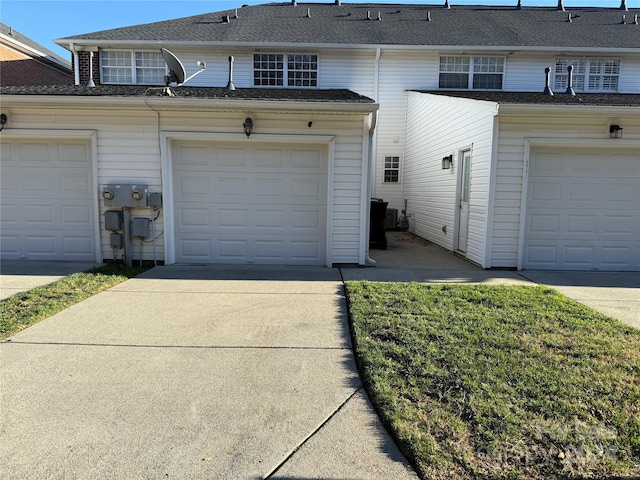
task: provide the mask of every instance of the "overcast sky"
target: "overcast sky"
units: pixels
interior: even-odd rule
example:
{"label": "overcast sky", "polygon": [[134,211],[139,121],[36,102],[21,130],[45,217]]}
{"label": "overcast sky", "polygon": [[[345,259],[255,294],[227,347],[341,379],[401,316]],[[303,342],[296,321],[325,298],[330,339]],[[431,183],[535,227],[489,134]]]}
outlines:
{"label": "overcast sky", "polygon": [[[119,27],[128,26],[236,8],[246,4],[254,5],[269,2],[269,0],[116,0],[109,1],[98,0],[0,0],[0,21],[66,59],[70,60],[70,53],[53,43],[54,39]],[[594,6],[616,8],[620,6],[620,0],[564,0],[564,6]],[[516,5],[518,0],[450,0],[450,4],[493,5]],[[389,0],[385,2],[377,2],[370,0],[348,0],[344,3],[400,3],[423,4],[444,4],[444,0]],[[524,6],[557,6],[557,0],[522,0]],[[640,0],[627,0],[627,8],[639,8]],[[311,0],[317,2],[332,3],[332,0]]]}

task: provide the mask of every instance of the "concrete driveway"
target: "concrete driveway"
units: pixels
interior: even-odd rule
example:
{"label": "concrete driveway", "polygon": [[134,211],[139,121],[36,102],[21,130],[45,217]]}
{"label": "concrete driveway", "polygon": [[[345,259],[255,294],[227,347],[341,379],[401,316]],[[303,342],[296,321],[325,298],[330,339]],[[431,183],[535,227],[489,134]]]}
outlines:
{"label": "concrete driveway", "polygon": [[564,295],[592,308],[597,311],[634,327],[640,330],[640,272],[599,272],[539,271],[527,270],[518,273],[524,277],[537,283],[546,285],[557,290]]}
{"label": "concrete driveway", "polygon": [[381,425],[363,390],[354,364],[340,274],[337,269],[257,267],[159,267],[78,304],[0,343],[1,426],[0,431],[0,479],[89,478],[149,479],[153,478],[278,479],[330,479],[417,478]]}
{"label": "concrete driveway", "polygon": [[83,272],[101,265],[89,262],[53,262],[10,260],[2,260],[0,263],[0,299],[6,298],[15,294],[57,281],[73,273]]}

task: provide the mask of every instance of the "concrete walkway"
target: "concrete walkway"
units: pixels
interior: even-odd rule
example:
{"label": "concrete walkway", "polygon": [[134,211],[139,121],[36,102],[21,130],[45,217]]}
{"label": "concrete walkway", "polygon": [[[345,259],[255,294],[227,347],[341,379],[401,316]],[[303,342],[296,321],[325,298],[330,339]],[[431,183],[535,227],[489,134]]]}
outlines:
{"label": "concrete walkway", "polygon": [[413,479],[417,478],[383,428],[362,389],[352,353],[340,273],[337,269],[257,267],[158,267],[157,268],[88,299],[0,343],[1,426],[0,433],[0,479],[87,478],[147,479],[151,478],[282,479]]}

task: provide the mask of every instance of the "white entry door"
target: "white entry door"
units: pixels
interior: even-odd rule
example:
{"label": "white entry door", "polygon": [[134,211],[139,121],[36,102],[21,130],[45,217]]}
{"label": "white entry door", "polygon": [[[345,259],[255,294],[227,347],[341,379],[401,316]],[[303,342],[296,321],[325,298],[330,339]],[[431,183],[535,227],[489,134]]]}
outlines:
{"label": "white entry door", "polygon": [[461,180],[459,191],[459,212],[457,234],[457,240],[458,250],[461,252],[466,252],[467,248],[467,244],[469,217],[470,178],[471,168],[471,151],[464,151],[462,157],[462,161],[460,162],[461,174],[460,172]]}
{"label": "white entry door", "polygon": [[183,263],[268,264],[299,265],[324,265],[326,260],[328,150],[322,145],[280,144],[248,142],[225,142],[182,140],[172,144],[176,262]]}

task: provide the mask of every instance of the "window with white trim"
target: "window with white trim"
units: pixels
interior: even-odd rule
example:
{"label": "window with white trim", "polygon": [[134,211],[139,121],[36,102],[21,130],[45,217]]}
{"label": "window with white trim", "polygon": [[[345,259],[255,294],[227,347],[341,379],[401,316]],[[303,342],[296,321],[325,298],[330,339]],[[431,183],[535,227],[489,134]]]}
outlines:
{"label": "window with white trim", "polygon": [[131,84],[154,85],[163,85],[167,69],[164,59],[159,51],[134,51],[112,50],[102,50],[100,54],[101,83],[106,84]]}
{"label": "window with white trim", "polygon": [[502,90],[504,70],[504,57],[482,56],[440,56],[439,83],[439,89],[457,89],[496,90]]}
{"label": "window with white trim", "polygon": [[584,92],[617,92],[620,72],[620,60],[616,59],[606,58],[568,57],[561,57],[556,59],[554,75],[554,89],[561,90],[566,89],[568,85],[568,73],[567,66],[573,65],[572,80],[572,86],[574,90]]}
{"label": "window with white trim", "polygon": [[254,78],[254,86],[291,87],[317,87],[318,71],[318,56],[309,54],[254,54],[253,68]]}
{"label": "window with white trim", "polygon": [[384,166],[384,183],[399,183],[400,157],[398,156],[386,156]]}

